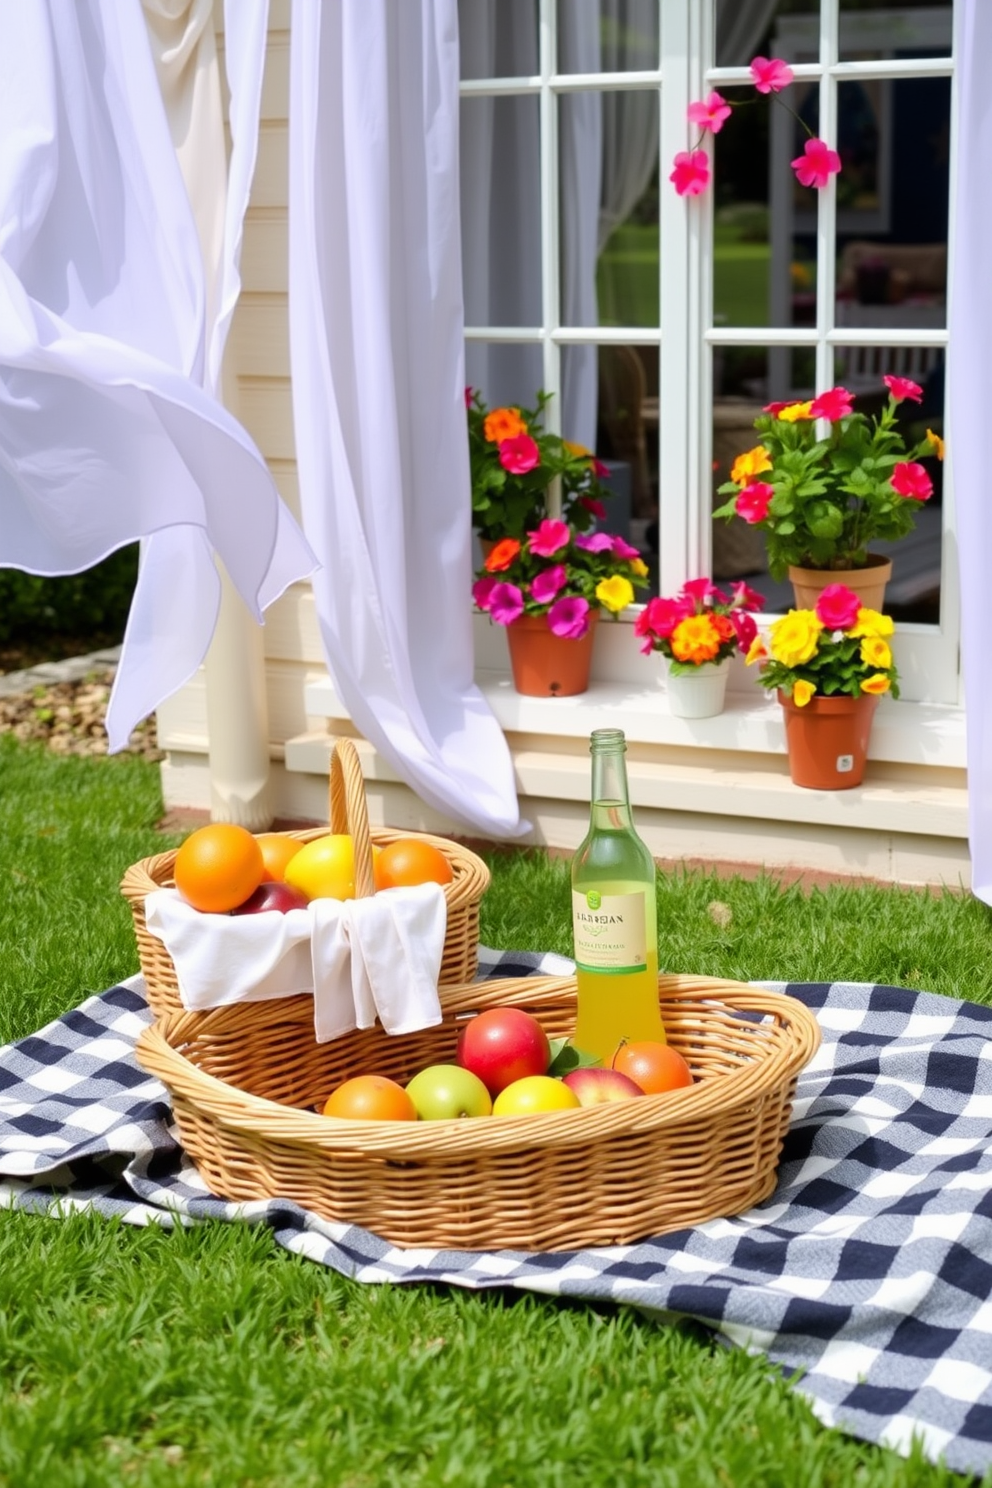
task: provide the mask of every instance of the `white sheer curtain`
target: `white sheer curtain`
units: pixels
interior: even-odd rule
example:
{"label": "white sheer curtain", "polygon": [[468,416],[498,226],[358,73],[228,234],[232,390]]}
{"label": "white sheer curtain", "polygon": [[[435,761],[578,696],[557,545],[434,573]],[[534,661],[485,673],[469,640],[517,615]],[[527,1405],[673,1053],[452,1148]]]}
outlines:
{"label": "white sheer curtain", "polygon": [[992,54],[992,9],[987,0],[956,0],[962,11],[958,25],[957,76],[957,167],[952,182],[955,212],[949,329],[947,410],[948,458],[953,467],[962,609],[962,655],[967,715],[967,755],[972,891],[987,903],[992,903],[992,692],[990,686],[988,603],[989,573],[992,568],[992,508],[989,503],[987,418],[988,354],[992,328],[992,284],[988,271],[988,245],[992,237],[992,202],[987,189],[992,152],[992,97],[988,85],[988,61]]}
{"label": "white sheer curtain", "polygon": [[353,0],[327,6],[294,0],[291,36],[290,203],[290,327],[296,445],[305,528],[322,563],[313,584],[329,671],[355,723],[426,803],[470,827],[503,836],[522,831],[507,742],[473,681],[473,648],[468,616],[471,538],[458,201],[458,32],[455,0]]}
{"label": "white sheer curtain", "polygon": [[82,0],[71,7],[49,0],[5,7],[0,67],[0,563],[40,574],[77,573],[126,543],[147,539],[107,722],[112,750],[124,746],[132,728],[193,674],[208,649],[220,592],[215,551],[254,617],[315,563],[247,433],[203,388],[212,351],[197,230],[167,124],[142,9],[116,0]]}

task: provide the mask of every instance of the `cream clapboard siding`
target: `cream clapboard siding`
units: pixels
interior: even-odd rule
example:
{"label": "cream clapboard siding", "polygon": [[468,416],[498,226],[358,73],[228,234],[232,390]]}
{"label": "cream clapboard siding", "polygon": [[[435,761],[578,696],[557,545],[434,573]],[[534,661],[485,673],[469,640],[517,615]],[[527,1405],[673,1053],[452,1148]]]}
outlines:
{"label": "cream clapboard siding", "polygon": [[[793,865],[915,883],[969,883],[963,719],[956,709],[915,706],[910,728],[905,707],[883,699],[872,736],[872,766],[862,788],[838,792],[799,791],[789,783],[779,711],[739,667],[722,717],[689,724],[668,716],[656,675],[657,661],[639,656],[629,623],[601,626],[592,687],[582,699],[521,699],[508,680],[505,636],[475,616],[477,675],[513,750],[523,815],[533,824],[527,841],[574,849],[586,829],[589,782],[588,734],[593,727],[621,724],[627,732],[632,796],[640,829],[657,857]],[[237,374],[241,417],[262,451],[289,506],[299,515],[290,385],[287,291],[289,0],[272,0],[257,169],[246,223],[242,261],[243,295],[234,319],[229,352]],[[333,736],[355,731],[326,674],[310,585],[297,585],[266,613],[265,642],[273,802],[278,817],[325,820],[327,815],[327,764]],[[203,671],[158,711],[166,806],[210,808]],[[454,826],[423,806],[365,741],[359,740],[373,824],[450,832]]]}

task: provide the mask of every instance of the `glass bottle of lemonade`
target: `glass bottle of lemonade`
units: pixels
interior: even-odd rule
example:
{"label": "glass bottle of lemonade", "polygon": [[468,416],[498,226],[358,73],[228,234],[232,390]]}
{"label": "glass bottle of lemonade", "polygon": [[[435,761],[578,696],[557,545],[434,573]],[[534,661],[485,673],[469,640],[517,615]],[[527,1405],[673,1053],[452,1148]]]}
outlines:
{"label": "glass bottle of lemonade", "polygon": [[634,829],[630,808],[623,731],[602,728],[591,734],[592,779],[590,828],[573,859],[571,871],[573,934],[578,996],[577,1020],[573,1043],[577,1048],[595,1055],[608,1067],[622,1040],[665,1040],[658,999],[656,871],[651,853]]}

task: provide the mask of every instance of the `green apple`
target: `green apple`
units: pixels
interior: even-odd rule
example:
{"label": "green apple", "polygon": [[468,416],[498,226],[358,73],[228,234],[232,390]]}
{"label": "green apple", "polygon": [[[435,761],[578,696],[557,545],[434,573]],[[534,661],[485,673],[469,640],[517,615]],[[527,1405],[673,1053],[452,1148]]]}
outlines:
{"label": "green apple", "polygon": [[422,1120],[441,1120],[487,1116],[492,1113],[492,1102],[487,1088],[475,1074],[456,1065],[440,1065],[428,1066],[412,1078],[406,1088]]}

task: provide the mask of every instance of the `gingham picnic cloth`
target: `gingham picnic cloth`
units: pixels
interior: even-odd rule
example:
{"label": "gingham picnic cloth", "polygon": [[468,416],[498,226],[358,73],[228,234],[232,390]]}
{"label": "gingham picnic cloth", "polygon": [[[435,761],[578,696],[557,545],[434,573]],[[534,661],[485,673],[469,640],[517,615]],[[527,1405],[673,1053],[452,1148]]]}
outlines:
{"label": "gingham picnic cloth", "polygon": [[[361,1282],[441,1282],[470,1288],[505,1287],[635,1305],[652,1314],[700,1319],[726,1341],[766,1356],[786,1373],[824,1423],[906,1453],[915,1434],[927,1455],[960,1472],[981,1474],[992,1461],[992,1009],[917,991],[870,984],[764,984],[800,999],[816,1013],[824,1036],[819,1052],[801,1076],[776,1191],[766,1202],[735,1218],[710,1222],[635,1245],[554,1253],[403,1250],[358,1227],[329,1223],[285,1200],[232,1204],[213,1198],[175,1141],[166,1091],[135,1064],[134,1041],[150,1015],[137,977],[75,1008],[30,1038],[0,1049],[0,1204],[57,1216],[87,1207],[138,1224],[226,1220],[268,1224],[279,1244]],[[567,974],[572,965],[558,956],[481,951],[480,976]]]}

